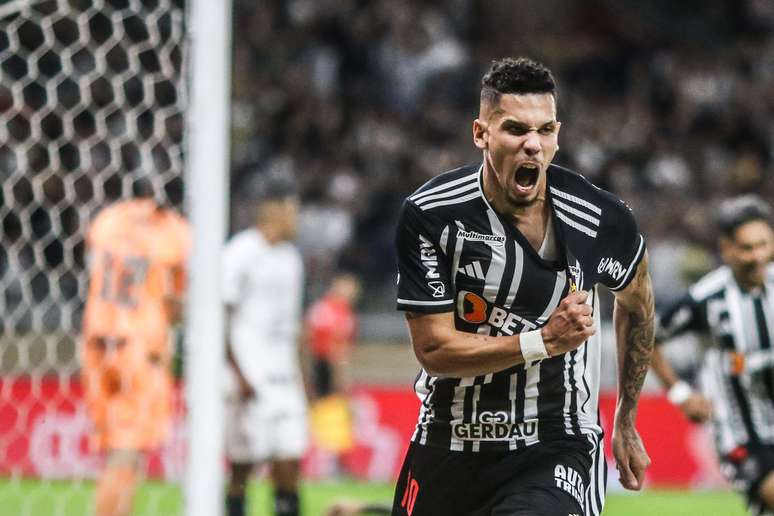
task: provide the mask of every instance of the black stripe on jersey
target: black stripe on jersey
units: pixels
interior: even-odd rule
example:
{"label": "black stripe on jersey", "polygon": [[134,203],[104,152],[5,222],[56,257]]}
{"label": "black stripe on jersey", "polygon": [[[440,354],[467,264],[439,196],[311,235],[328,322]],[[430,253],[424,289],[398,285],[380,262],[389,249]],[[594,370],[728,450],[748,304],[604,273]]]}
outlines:
{"label": "black stripe on jersey", "polygon": [[[750,442],[756,444],[760,442],[760,439],[755,428],[751,415],[750,403],[738,377],[739,376],[729,376],[729,382],[735,398],[739,407],[741,417],[748,435]],[[723,346],[731,349],[735,349],[733,336],[729,335],[725,335],[721,337],[724,342]]]}
{"label": "black stripe on jersey", "polygon": [[559,355],[542,361],[540,365],[540,378],[538,382],[538,397],[537,401],[538,415],[538,434],[542,442],[548,437],[560,437],[566,435],[564,428],[564,406],[566,393],[565,388],[565,355]]}
{"label": "black stripe on jersey", "polygon": [[[760,349],[767,350],[771,348],[770,334],[769,333],[763,308],[762,300],[760,296],[755,296],[753,299],[756,323],[758,333]],[[769,399],[774,402],[774,375],[771,368],[766,368],[763,373],[764,383]]]}
{"label": "black stripe on jersey", "polygon": [[[433,412],[433,420],[441,422],[451,422],[452,418],[451,409],[456,387],[460,384],[460,378],[450,378],[440,378],[435,382],[433,395],[429,402],[434,407]],[[427,443],[445,447],[448,447],[451,440],[451,425],[447,424],[432,429],[429,433]]]}
{"label": "black stripe on jersey", "polygon": [[577,403],[578,399],[577,394],[578,387],[576,384],[575,373],[575,367],[577,356],[579,353],[577,349],[570,351],[569,367],[568,370],[568,376],[570,391],[570,421],[572,430],[574,435],[580,435],[580,427],[578,423],[578,412],[577,414],[578,407]]}
{"label": "black stripe on jersey", "polygon": [[[589,345],[588,340],[584,343],[583,350],[583,369],[584,373],[582,376],[584,389],[586,393],[586,399],[580,409],[584,413],[586,409],[586,406],[591,399],[591,390],[587,380],[585,372],[588,371],[589,364],[588,363],[588,349]],[[590,292],[591,300],[591,305],[593,310],[598,310],[599,308],[596,304],[596,289],[592,289]]]}
{"label": "black stripe on jersey", "polygon": [[[502,410],[510,413],[511,407],[508,398],[511,374],[502,372],[493,376],[492,381],[486,384],[482,384],[479,399],[492,399],[498,396],[502,401],[502,405],[497,407],[487,407],[488,410]],[[505,265],[494,304],[510,309],[511,307],[505,304],[509,294],[511,283],[516,266],[516,253],[514,245],[505,245]],[[497,451],[508,451],[508,441],[491,442],[483,441],[480,445],[480,450]],[[523,400],[522,403],[522,411],[516,413],[517,421],[521,421],[523,417]],[[497,329],[492,327],[489,334],[493,336],[498,334]],[[522,388],[516,391],[523,393],[523,387],[527,382],[522,378]]]}
{"label": "black stripe on jersey", "polygon": [[[415,438],[416,442],[421,442],[422,437],[425,432],[424,426],[429,418],[429,412],[431,409],[429,401],[433,394],[434,390],[434,384],[430,382],[433,378],[429,375],[425,375],[425,379],[424,386],[427,393],[422,401],[423,406],[425,411],[420,422],[417,426],[417,432]],[[420,370],[414,383],[415,386],[422,374]]]}

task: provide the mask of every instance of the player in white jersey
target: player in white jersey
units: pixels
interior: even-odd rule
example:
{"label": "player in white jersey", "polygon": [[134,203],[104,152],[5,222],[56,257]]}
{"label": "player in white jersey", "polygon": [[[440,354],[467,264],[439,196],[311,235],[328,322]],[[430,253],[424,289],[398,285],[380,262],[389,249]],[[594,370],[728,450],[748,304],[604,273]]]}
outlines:
{"label": "player in white jersey", "polygon": [[298,485],[300,462],[308,443],[307,404],[299,359],[298,343],[301,313],[303,270],[300,254],[291,241],[295,237],[298,201],[291,183],[277,178],[264,180],[258,210],[256,227],[238,233],[227,244],[224,253],[224,299],[227,310],[227,356],[229,366],[226,411],[226,449],[231,473],[227,491],[227,516],[243,516],[245,512],[245,490],[250,473],[256,463],[269,461],[274,489],[274,511],[279,516],[297,516],[299,512]]}

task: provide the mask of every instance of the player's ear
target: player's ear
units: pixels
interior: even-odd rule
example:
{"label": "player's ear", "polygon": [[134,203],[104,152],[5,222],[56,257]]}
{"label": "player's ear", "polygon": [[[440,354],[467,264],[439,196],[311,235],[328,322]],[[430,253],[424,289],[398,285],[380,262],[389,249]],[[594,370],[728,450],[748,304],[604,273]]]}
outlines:
{"label": "player's ear", "polygon": [[488,139],[489,137],[487,127],[481,120],[477,118],[473,122],[473,141],[476,147],[480,149],[484,150],[488,148]]}

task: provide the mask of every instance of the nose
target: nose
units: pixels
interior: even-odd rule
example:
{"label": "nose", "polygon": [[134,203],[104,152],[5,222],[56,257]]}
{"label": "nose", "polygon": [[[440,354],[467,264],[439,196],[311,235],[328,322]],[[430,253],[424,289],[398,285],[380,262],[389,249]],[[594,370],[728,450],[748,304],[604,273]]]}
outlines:
{"label": "nose", "polygon": [[525,153],[529,156],[534,156],[538,154],[541,150],[540,139],[536,131],[530,131],[525,135],[525,140],[523,146]]}

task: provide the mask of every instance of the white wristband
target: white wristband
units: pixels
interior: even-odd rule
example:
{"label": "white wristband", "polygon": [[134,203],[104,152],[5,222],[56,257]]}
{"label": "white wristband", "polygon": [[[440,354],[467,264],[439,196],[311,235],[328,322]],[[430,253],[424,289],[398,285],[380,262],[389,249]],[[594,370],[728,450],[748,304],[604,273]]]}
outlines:
{"label": "white wristband", "polygon": [[549,355],[544,344],[540,329],[526,332],[520,334],[520,345],[522,354],[525,362],[530,362],[549,358]]}
{"label": "white wristband", "polygon": [[676,405],[680,405],[690,398],[693,393],[692,387],[684,381],[680,380],[671,386],[667,393],[667,397],[670,402]]}

